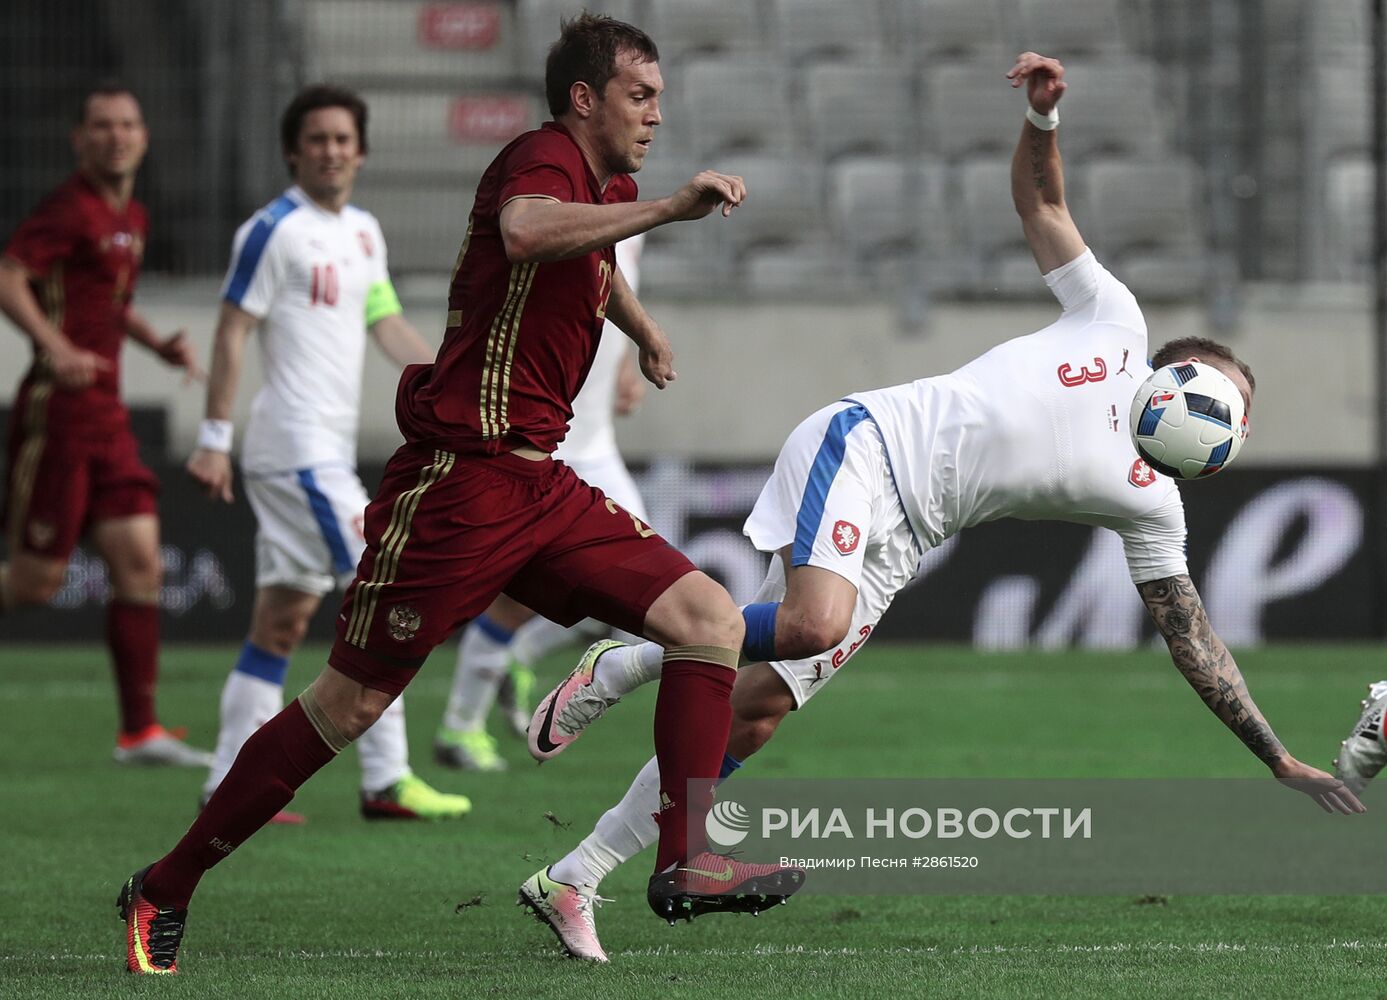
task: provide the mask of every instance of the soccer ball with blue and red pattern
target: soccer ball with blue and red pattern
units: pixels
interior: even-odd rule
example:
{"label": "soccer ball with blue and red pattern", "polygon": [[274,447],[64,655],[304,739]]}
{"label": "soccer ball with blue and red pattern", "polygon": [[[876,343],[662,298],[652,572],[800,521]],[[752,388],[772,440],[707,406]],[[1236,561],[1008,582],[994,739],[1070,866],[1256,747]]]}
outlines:
{"label": "soccer ball with blue and red pattern", "polygon": [[1172,478],[1187,480],[1209,477],[1227,466],[1236,458],[1249,429],[1242,394],[1228,376],[1209,364],[1187,361],[1168,365],[1154,371],[1139,388],[1132,403],[1130,425],[1133,442],[1139,454],[1154,469]]}

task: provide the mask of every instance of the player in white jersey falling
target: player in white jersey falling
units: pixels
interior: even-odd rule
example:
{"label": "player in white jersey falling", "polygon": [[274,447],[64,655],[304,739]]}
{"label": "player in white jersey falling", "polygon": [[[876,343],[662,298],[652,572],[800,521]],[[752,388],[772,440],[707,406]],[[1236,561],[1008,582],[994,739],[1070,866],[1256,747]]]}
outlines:
{"label": "player in white jersey falling", "polygon": [[[1213,630],[1186,569],[1184,513],[1177,485],[1152,471],[1134,452],[1125,419],[1133,393],[1146,372],[1147,328],[1135,298],[1089,252],[1065,206],[1055,107],[1066,87],[1059,62],[1024,52],[1007,75],[1013,86],[1026,86],[1031,105],[1012,164],[1012,194],[1031,251],[1063,310],[1059,320],[1039,332],[1003,343],[955,372],[895,387],[854,394],[815,413],[791,433],[744,529],[758,548],[775,556],[757,602],[745,608],[747,665],[738,674],[724,777],[768,741],[784,718],[826,687],[867,639],[897,592],[913,577],[923,554],[963,528],[1003,517],[1074,522],[1111,528],[1122,537],[1132,579],[1182,673],[1212,711],[1281,780],[1312,796],[1326,811],[1359,812],[1363,807],[1344,784],[1288,754],[1252,700],[1235,661]],[[657,838],[658,767],[651,760],[622,799],[573,852],[521,885],[520,902],[551,927],[570,956],[606,961],[592,919],[600,880]],[[559,753],[641,678],[654,678],[661,666],[657,646],[594,645],[571,676],[538,705],[530,730],[531,751],[543,759]],[[1156,365],[1188,359],[1212,364],[1236,382],[1251,409],[1251,372],[1223,346],[1189,337],[1158,350]]]}
{"label": "player in white jersey falling", "polygon": [[[460,641],[452,690],[435,742],[436,760],[446,765],[477,771],[503,771],[506,765],[484,723],[498,693],[509,727],[523,737],[531,715],[529,692],[533,683],[533,665],[547,653],[584,636],[609,633],[609,628],[590,619],[573,627],[558,626],[503,595],[483,614],[468,624]],[[634,515],[648,524],[644,503],[616,445],[613,414],[631,414],[644,394],[646,384],[634,365],[628,338],[611,324],[605,324],[600,345],[583,388],[573,402],[573,414],[568,433],[554,455],[587,481]],[[645,237],[639,234],[616,245],[617,266],[634,292],[639,286],[639,253]]]}
{"label": "player in white jersey falling", "polygon": [[[339,88],[318,86],[305,89],[288,105],[281,122],[281,144],[295,185],[247,221],[237,232],[217,326],[206,413],[187,471],[214,498],[232,502],[231,417],[247,337],[260,328],[265,382],[253,403],[241,457],[246,490],[257,518],[255,602],[249,635],[221,693],[219,742],[202,798],[210,798],[251,733],[282,709],[284,680],[291,656],[325,594],[352,579],[364,545],[360,526],[368,498],[354,468],[367,329],[390,359],[401,365],[432,360],[434,352],[403,317],[387,271],[385,242],[375,217],[348,204],[356,174],[367,152],[366,107],[357,95]],[[361,810],[367,818],[454,818],[471,811],[467,797],[436,792],[409,770],[402,702],[398,700],[358,742],[363,770]],[[281,812],[279,822],[298,822],[302,817]]]}

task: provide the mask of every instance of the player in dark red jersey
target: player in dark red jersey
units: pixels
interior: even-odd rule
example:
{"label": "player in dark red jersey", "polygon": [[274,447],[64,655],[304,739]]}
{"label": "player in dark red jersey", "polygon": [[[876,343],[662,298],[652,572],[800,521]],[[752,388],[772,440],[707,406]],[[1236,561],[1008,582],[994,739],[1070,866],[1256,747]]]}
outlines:
{"label": "player in dark red jersey", "polygon": [[119,396],[119,352],[127,336],[195,378],[202,375],[184,332],[163,338],[130,306],[148,231],[145,208],[132,198],[133,181],[147,146],[147,134],[135,96],[123,87],[108,84],[86,94],[73,135],[78,171],[47,196],[13,234],[0,259],[0,309],[34,341],[34,362],[20,385],[10,422],[4,520],[10,561],[0,564],[0,613],[17,606],[48,603],[61,586],[70,555],[83,534],[108,566],[112,590],[107,628],[122,718],[114,757],[128,763],[206,766],[211,754],[187,746],[159,724],[155,710],[161,576],[155,478],[140,460],[128,413]]}
{"label": "player in dark red jersey", "polygon": [[[659,225],[733,210],[747,194],[742,179],[705,171],[667,198],[638,202],[631,174],[640,168],[659,122],[662,83],[655,44],[642,31],[620,22],[585,14],[566,24],[546,63],[546,92],[554,120],[503,148],[481,180],[451,283],[447,332],[435,363],[405,369],[396,408],[406,442],[394,455],[365,518],[366,550],[343,607],[329,665],[307,691],[254,734],[192,828],[165,858],[128,879],[118,903],[127,922],[128,968],[146,973],[172,970],[189,900],[201,876],[287,805],[297,788],[375,720],[445,637],[483,611],[502,591],[560,624],[591,617],[669,643],[654,720],[664,808],[652,903],[686,902],[693,880],[710,870],[731,909],[751,866],[706,854],[704,843],[685,843],[686,826],[701,829],[729,735],[731,690],[744,630],[742,616],[724,590],[640,521],[548,456],[562,437],[608,316],[638,345],[644,377],[661,389],[675,377],[669,340],[638,303],[615,264],[614,243]],[[761,892],[788,895],[803,873],[788,869],[783,883],[757,866]]]}

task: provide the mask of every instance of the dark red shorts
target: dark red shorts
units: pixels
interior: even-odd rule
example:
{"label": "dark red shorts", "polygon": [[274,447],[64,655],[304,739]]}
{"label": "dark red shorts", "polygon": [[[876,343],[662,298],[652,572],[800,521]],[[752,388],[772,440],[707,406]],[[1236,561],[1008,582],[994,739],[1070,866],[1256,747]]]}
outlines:
{"label": "dark red shorts", "polygon": [[329,664],[364,685],[394,694],[402,691],[429,653],[458,627],[476,617],[502,592],[552,620],[569,626],[590,616],[631,633],[642,633],[648,608],[671,584],[697,568],[655,532],[558,461],[533,462],[512,455],[468,456],[407,444],[392,456],[379,491],[365,512],[366,549],[343,604]]}
{"label": "dark red shorts", "polygon": [[98,436],[66,432],[50,433],[35,406],[17,406],[9,432],[4,524],[11,553],[22,550],[43,558],[67,560],[90,524],[98,521],[156,513],[159,484],[153,473],[140,461],[138,443],[127,426]]}

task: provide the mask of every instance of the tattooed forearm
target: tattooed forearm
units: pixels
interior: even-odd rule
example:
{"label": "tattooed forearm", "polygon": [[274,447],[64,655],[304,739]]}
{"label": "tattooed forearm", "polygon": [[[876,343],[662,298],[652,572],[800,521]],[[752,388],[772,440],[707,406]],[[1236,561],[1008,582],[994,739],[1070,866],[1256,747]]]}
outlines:
{"label": "tattooed forearm", "polygon": [[1030,161],[1032,178],[1035,190],[1043,193],[1049,185],[1048,163],[1051,155],[1050,148],[1052,138],[1048,133],[1038,130],[1033,130],[1030,139]]}
{"label": "tattooed forearm", "polygon": [[1140,584],[1138,589],[1151,615],[1168,646],[1175,665],[1209,707],[1244,743],[1260,759],[1269,765],[1286,754],[1285,750],[1251,698],[1240,671],[1229,652],[1210,625],[1195,587],[1187,574]]}

